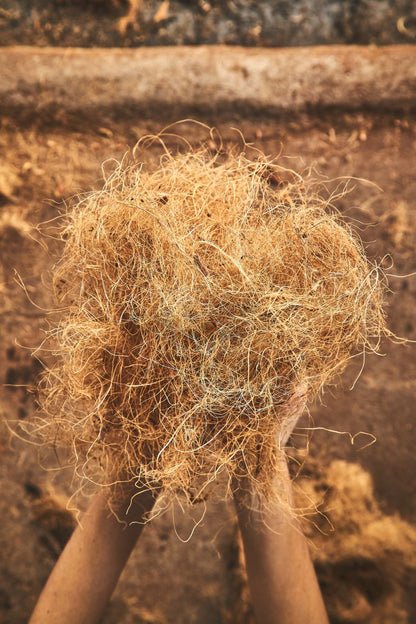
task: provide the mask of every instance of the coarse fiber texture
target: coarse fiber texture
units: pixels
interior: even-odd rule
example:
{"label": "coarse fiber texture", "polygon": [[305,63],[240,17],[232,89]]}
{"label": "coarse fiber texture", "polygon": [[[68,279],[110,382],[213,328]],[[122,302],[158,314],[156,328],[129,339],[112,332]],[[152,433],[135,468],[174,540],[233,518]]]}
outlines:
{"label": "coarse fiber texture", "polygon": [[167,150],[155,168],[124,160],[105,182],[103,189],[86,196],[67,214],[64,255],[55,268],[54,285],[62,310],[61,321],[51,333],[56,341],[56,363],[45,379],[43,406],[54,429],[54,440],[72,449],[76,471],[84,480],[103,484],[119,480],[151,484],[173,494],[184,492],[189,501],[200,496],[222,471],[234,478],[248,478],[255,491],[269,498],[283,445],[287,402],[301,386],[311,400],[341,372],[352,355],[375,349],[385,328],[382,307],[383,288],[381,271],[367,260],[361,243],[326,200],[319,197],[316,187],[259,153],[254,161],[239,153],[213,154],[203,149],[174,155]]}

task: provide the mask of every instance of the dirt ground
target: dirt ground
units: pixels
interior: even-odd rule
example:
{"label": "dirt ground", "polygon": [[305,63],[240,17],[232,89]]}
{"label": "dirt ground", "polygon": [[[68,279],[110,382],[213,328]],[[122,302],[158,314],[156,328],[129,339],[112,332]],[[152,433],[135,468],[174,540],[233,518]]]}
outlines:
{"label": "dirt ground", "polygon": [[[34,386],[38,375],[49,356],[43,353],[39,361],[31,355],[43,339],[51,307],[50,270],[59,255],[59,245],[54,238],[64,206],[78,193],[101,185],[101,162],[119,157],[145,133],[158,131],[171,119],[129,119],[118,123],[100,118],[95,123],[72,120],[67,124],[46,125],[37,120],[18,122],[4,118],[0,128],[0,306],[1,327],[0,350],[3,418],[0,443],[0,504],[3,530],[0,535],[0,622],[15,624],[25,623],[44,582],[76,523],[68,500],[73,491],[70,471],[49,472],[40,467],[37,447],[10,436],[8,428],[28,423],[36,410]],[[316,506],[304,524],[332,623],[401,624],[415,622],[414,601],[416,566],[414,419],[416,358],[415,346],[394,341],[382,345],[384,357],[370,356],[353,391],[348,391],[361,367],[361,361],[353,363],[344,379],[344,387],[325,394],[324,405],[311,408],[312,420],[305,420],[302,426],[318,428],[309,434],[309,456],[304,429],[293,437],[293,473],[303,466],[295,481],[299,503]],[[310,118],[305,116],[284,120],[202,119],[218,126],[226,141],[237,141],[236,126],[269,155],[281,153],[282,162],[302,172],[312,165],[326,177],[329,191],[344,187],[347,177],[358,178],[349,183],[350,193],[336,201],[338,208],[356,224],[371,257],[380,259],[391,277],[386,309],[390,329],[399,336],[416,340],[416,276],[395,277],[415,272],[416,118],[409,115],[380,115],[362,112]],[[190,516],[178,509],[147,526],[117,588],[102,622],[205,624],[253,622],[232,504],[227,502],[196,507]],[[198,144],[202,132],[188,123],[182,129],[192,144]],[[363,433],[354,438],[335,432]],[[193,537],[188,541],[194,525],[200,522]],[[368,447],[373,435],[378,440]]]}
{"label": "dirt ground", "polygon": [[134,46],[216,44],[278,46],[301,46],[339,43],[371,44],[414,43],[416,36],[416,12],[413,0],[296,0],[289,2],[282,0],[92,0],[87,2],[63,0],[3,0],[0,9],[0,45],[74,46],[127,47]]}

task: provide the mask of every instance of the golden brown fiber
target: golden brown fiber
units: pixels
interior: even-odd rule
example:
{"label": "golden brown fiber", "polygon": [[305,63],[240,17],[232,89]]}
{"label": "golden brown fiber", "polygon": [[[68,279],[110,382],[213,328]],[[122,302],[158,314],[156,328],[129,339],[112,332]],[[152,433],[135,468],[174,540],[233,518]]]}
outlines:
{"label": "golden brown fiber", "polygon": [[213,155],[203,150],[176,155],[164,153],[157,168],[122,163],[106,182],[103,189],[86,197],[68,214],[64,254],[55,271],[55,293],[66,310],[54,334],[57,341],[57,363],[46,379],[44,408],[52,414],[57,439],[72,447],[75,466],[82,477],[102,483],[120,479],[161,485],[168,492],[182,491],[191,499],[197,482],[200,493],[225,468],[231,476],[248,477],[260,493],[269,495],[280,449],[277,433],[286,415],[283,405],[303,383],[311,399],[343,369],[352,354],[377,348],[379,337],[385,331],[379,270],[367,260],[360,241],[334,211],[297,174],[286,171],[262,155],[252,162],[243,154]]}

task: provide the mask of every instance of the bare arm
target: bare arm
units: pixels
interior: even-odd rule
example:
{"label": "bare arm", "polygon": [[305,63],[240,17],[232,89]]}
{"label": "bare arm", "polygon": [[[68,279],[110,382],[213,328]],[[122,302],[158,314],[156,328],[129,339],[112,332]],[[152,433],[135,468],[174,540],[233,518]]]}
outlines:
{"label": "bare arm", "polygon": [[[290,517],[278,502],[265,507],[261,501],[252,497],[249,506],[244,495],[239,495],[238,489],[235,494],[235,501],[244,548],[248,578],[256,619],[259,624],[327,624],[328,619],[306,540],[296,520]],[[301,388],[287,405],[288,417],[286,431],[279,431],[279,443],[284,446],[306,403]],[[276,476],[275,487],[280,489],[281,498],[292,504],[292,495],[290,478],[285,458],[282,457],[279,475]],[[250,486],[246,483],[240,483],[240,493],[242,489],[247,496]]]}
{"label": "bare arm", "polygon": [[[101,492],[93,500],[82,521],[82,526],[77,527],[56,564],[41,595],[30,620],[29,624],[86,624],[92,624],[98,621],[103,612],[131,552],[143,528],[143,524],[134,524],[127,527],[119,522],[109,510],[105,495]],[[147,490],[135,497],[134,502],[127,516],[123,515],[130,501],[130,496],[126,496],[124,508],[120,508],[120,514],[127,520],[143,520],[145,514],[152,509],[155,499],[153,493]]]}
{"label": "bare arm", "polygon": [[[328,619],[306,541],[296,521],[289,517],[286,511],[277,503],[264,509],[250,509],[236,498],[238,517],[244,548],[248,578],[256,619],[259,624],[326,624]],[[285,464],[285,475],[279,480],[278,487],[291,489],[290,478]]]}

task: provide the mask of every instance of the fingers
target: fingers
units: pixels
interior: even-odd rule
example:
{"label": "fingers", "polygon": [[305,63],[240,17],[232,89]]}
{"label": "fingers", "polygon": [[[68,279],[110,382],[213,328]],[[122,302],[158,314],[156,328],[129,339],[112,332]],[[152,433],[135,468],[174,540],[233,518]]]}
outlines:
{"label": "fingers", "polygon": [[292,395],[285,404],[282,405],[279,410],[279,427],[276,435],[279,449],[284,448],[306,406],[308,395],[308,388],[306,383],[302,383],[296,387]]}

